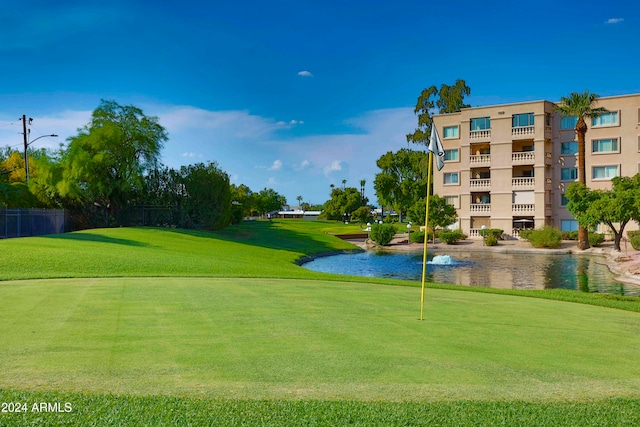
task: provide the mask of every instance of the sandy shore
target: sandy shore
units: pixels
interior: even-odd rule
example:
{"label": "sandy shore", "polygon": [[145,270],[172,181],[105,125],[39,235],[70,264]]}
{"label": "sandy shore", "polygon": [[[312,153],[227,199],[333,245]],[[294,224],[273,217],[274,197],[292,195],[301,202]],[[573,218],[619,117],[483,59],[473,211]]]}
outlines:
{"label": "sandy shore", "polygon": [[[449,245],[438,242],[434,244],[428,243],[428,249],[445,249],[450,252],[459,251],[490,251],[508,253],[536,253],[559,254],[571,254],[583,256],[601,256],[610,270],[617,276],[616,280],[640,285],[640,251],[634,250],[628,242],[623,242],[621,246],[622,251],[614,251],[613,242],[606,242],[601,246],[582,251],[577,248],[575,241],[563,241],[560,249],[540,249],[532,248],[529,242],[521,240],[512,240],[500,241],[497,246],[490,247],[482,245],[482,240],[473,240],[469,239],[454,245]],[[406,236],[398,236],[392,240],[391,244],[382,248],[377,248],[363,241],[353,242],[364,249],[371,250],[371,249],[408,252],[423,252],[423,244],[414,243],[408,244]]]}

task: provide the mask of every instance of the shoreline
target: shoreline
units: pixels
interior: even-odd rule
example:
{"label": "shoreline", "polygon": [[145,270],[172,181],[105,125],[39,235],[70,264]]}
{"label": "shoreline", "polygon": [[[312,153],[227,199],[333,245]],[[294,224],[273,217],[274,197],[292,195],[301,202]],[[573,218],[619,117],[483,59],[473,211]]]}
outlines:
{"label": "shoreline", "polygon": [[[509,240],[501,241],[495,246],[482,246],[482,240],[468,239],[454,245],[449,245],[441,242],[429,243],[427,248],[440,251],[445,250],[450,252],[463,251],[488,251],[500,253],[534,253],[552,255],[598,256],[603,258],[604,263],[615,276],[616,281],[640,286],[640,251],[635,250],[627,243],[625,249],[625,243],[622,244],[622,251],[614,251],[613,242],[605,242],[599,247],[593,247],[583,251],[577,249],[575,241],[563,241],[560,249],[532,248],[529,242],[521,240]],[[397,235],[388,246],[381,247],[362,240],[348,240],[363,250],[370,250],[396,252],[421,252],[425,249],[423,243],[407,243],[406,235],[402,236]]]}

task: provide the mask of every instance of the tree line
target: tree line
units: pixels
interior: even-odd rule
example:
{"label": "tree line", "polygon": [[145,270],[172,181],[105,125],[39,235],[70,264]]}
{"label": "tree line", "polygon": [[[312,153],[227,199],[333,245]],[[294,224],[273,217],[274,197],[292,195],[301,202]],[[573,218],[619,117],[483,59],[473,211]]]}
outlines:
{"label": "tree line", "polygon": [[[161,164],[159,160],[161,151],[168,138],[167,132],[159,123],[157,117],[148,117],[137,107],[120,105],[114,101],[103,100],[93,112],[90,122],[78,130],[78,134],[68,139],[68,144],[56,151],[32,150],[28,151],[29,177],[22,154],[7,147],[0,151],[0,204],[5,207],[20,207],[63,208],[70,212],[74,229],[119,225],[124,225],[125,218],[131,218],[131,210],[154,207],[158,213],[153,224],[188,228],[219,229],[240,221],[247,209],[253,209],[261,213],[281,207],[287,200],[272,189],[265,189],[254,195],[248,187],[231,185],[227,172],[220,169],[216,162],[200,163],[173,169]],[[244,205],[242,195],[252,195],[252,204]]]}

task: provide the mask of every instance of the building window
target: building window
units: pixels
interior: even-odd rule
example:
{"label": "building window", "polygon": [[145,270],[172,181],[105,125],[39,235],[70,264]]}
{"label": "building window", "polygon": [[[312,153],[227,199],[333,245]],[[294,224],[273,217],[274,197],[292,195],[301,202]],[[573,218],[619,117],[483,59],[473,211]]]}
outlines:
{"label": "building window", "polygon": [[592,140],[592,153],[618,152],[618,141],[617,137],[612,139],[604,139]]}
{"label": "building window", "polygon": [[445,196],[445,202],[449,205],[453,206],[454,208],[459,209],[460,207],[459,201],[459,197],[457,196]]}
{"label": "building window", "polygon": [[561,171],[561,180],[564,181],[573,181],[577,180],[578,176],[578,172],[577,168],[562,168]]}
{"label": "building window", "polygon": [[619,116],[618,112],[608,112],[596,117],[592,118],[592,127],[605,126],[611,126],[618,125],[618,120]]}
{"label": "building window", "polygon": [[596,166],[592,167],[592,179],[596,180],[599,179],[611,179],[615,177],[619,176],[618,170],[618,166],[616,165],[614,166]]}
{"label": "building window", "polygon": [[563,117],[561,123],[561,129],[575,129],[578,119],[576,116],[566,116],[568,117]]}
{"label": "building window", "polygon": [[490,118],[488,117],[483,117],[481,118],[472,118],[471,121],[471,131],[486,130],[491,128],[490,123]]}
{"label": "building window", "polygon": [[457,185],[459,182],[459,177],[458,172],[454,172],[450,173],[444,173],[444,184],[447,185]]}
{"label": "building window", "polygon": [[512,127],[522,127],[533,126],[534,124],[534,114],[532,113],[526,113],[524,114],[516,114],[512,116]]}
{"label": "building window", "polygon": [[447,161],[459,161],[459,149],[452,149],[450,150],[445,150],[444,156],[444,160]]}
{"label": "building window", "polygon": [[565,206],[567,205],[569,201],[564,194],[561,194],[561,206]]}
{"label": "building window", "polygon": [[551,114],[549,113],[545,113],[545,126],[550,127],[551,125]]}
{"label": "building window", "polygon": [[577,220],[561,220],[561,231],[577,231],[578,229],[578,224]]}
{"label": "building window", "polygon": [[561,154],[566,155],[572,155],[577,153],[578,151],[578,145],[577,141],[573,141],[571,142],[567,142],[561,143]]}
{"label": "building window", "polygon": [[443,131],[444,137],[445,139],[454,138],[459,138],[459,127],[457,126],[451,126],[447,127],[444,127],[444,133]]}

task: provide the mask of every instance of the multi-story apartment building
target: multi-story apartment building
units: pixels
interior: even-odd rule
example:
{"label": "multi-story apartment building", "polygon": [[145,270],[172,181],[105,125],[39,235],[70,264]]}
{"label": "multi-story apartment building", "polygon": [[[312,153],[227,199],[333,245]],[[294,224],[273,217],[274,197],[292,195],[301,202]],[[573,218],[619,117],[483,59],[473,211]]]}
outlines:
{"label": "multi-story apartment building", "polygon": [[[517,237],[522,228],[536,228],[549,225],[568,231],[577,229],[577,222],[567,210],[564,192],[570,183],[577,180],[577,142],[575,131],[576,117],[563,117],[554,111],[554,103],[546,100],[520,103],[467,108],[457,113],[435,115],[433,119],[445,149],[445,165],[441,172],[433,173],[434,193],[446,198],[448,202],[456,207],[459,219],[457,226],[469,236],[478,236],[482,227],[503,229],[506,235]],[[595,120],[587,119],[588,130],[586,136],[586,180],[589,187],[595,189],[611,188],[611,178],[618,176],[633,176],[640,171],[640,94],[600,98],[596,106],[607,108],[608,112]],[[637,224],[628,224],[627,229],[637,229]]]}

